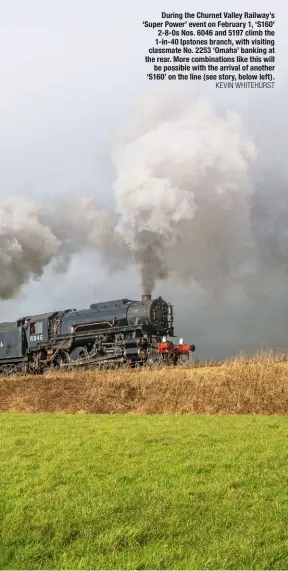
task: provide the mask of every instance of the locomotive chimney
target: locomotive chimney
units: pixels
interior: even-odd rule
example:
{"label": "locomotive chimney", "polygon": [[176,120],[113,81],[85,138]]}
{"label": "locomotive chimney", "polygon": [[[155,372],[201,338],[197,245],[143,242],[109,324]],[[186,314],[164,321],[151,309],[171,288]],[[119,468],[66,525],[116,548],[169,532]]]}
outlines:
{"label": "locomotive chimney", "polygon": [[144,302],[148,300],[151,300],[151,294],[143,294],[142,297],[142,302]]}

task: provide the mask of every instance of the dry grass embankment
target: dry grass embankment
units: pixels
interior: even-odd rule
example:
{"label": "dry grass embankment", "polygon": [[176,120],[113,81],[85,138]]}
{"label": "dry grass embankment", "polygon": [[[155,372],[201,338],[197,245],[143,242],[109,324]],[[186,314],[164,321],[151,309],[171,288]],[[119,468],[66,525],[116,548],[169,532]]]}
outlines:
{"label": "dry grass embankment", "polygon": [[242,358],[213,367],[166,368],[153,370],[83,371],[48,373],[42,376],[10,377],[0,381],[0,411],[84,413],[90,413],[187,414],[288,414],[288,366],[275,357],[264,356],[249,360]]}

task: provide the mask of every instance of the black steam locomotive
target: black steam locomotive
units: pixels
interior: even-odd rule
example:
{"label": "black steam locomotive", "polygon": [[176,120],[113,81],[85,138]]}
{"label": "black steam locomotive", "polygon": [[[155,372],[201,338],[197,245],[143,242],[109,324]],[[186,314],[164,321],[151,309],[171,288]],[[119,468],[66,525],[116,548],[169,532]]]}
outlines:
{"label": "black steam locomotive", "polygon": [[73,309],[24,317],[15,322],[0,324],[0,374],[25,373],[40,373],[49,368],[56,367],[95,366],[101,368],[113,367],[122,365],[137,366],[162,363],[177,363],[179,359],[189,357],[189,352],[195,350],[194,346],[181,343],[177,345],[166,339],[174,336],[173,307],[160,297],[152,300],[150,295],[145,295],[140,302],[124,299],[92,304],[89,309],[79,310]]}

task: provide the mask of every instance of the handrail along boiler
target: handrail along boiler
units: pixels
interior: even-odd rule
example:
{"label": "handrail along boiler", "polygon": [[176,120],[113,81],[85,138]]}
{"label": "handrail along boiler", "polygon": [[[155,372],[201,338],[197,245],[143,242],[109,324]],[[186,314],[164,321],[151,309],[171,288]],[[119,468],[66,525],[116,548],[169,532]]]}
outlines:
{"label": "handrail along boiler", "polygon": [[174,344],[168,337],[174,337],[174,325],[173,306],[159,297],[153,300],[150,295],[143,295],[141,301],[123,299],[91,304],[89,309],[78,310],[70,309],[37,315],[26,316],[14,322],[0,324],[0,374],[6,374],[16,372],[30,372],[39,373],[50,367],[96,366],[101,367],[110,367],[124,365],[139,365],[165,363],[177,364],[180,359],[189,358],[189,352],[195,350],[195,345]]}

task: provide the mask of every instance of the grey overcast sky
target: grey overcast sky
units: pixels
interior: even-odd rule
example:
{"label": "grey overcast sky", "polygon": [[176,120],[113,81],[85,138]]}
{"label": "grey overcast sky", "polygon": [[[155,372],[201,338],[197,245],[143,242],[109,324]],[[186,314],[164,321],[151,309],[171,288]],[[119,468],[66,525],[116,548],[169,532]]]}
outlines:
{"label": "grey overcast sky", "polygon": [[[229,109],[239,111],[248,132],[255,140],[260,153],[256,175],[260,180],[267,168],[287,185],[287,37],[288,13],[286,0],[255,0],[213,1],[203,0],[196,2],[148,0],[142,3],[129,0],[100,2],[95,0],[0,0],[0,198],[14,194],[25,194],[40,202],[48,195],[56,199],[65,193],[93,194],[110,207],[113,203],[112,187],[114,174],[111,162],[111,150],[137,96],[148,87],[144,57],[152,41],[151,31],[143,29],[142,20],[158,20],[162,11],[196,11],[215,12],[223,10],[276,11],[276,59],[277,63],[276,86],[275,90],[216,90],[214,86],[197,85],[197,94],[208,96],[219,111]],[[169,284],[159,284],[157,293],[168,296],[175,304],[179,334],[183,332],[199,347],[199,356],[221,356],[264,344],[278,346],[288,328],[288,307],[283,300],[274,299],[274,314],[277,327],[271,331],[271,305],[261,307],[261,316],[251,304],[244,307],[235,299],[224,306],[206,307],[201,295],[191,287],[181,290]],[[111,277],[88,255],[75,257],[67,274],[54,277],[49,267],[39,282],[29,283],[17,299],[0,303],[1,320],[13,319],[23,314],[43,311],[58,307],[82,307],[95,301],[124,296],[138,298],[140,293],[139,279],[133,269],[123,268],[123,274]]]}

